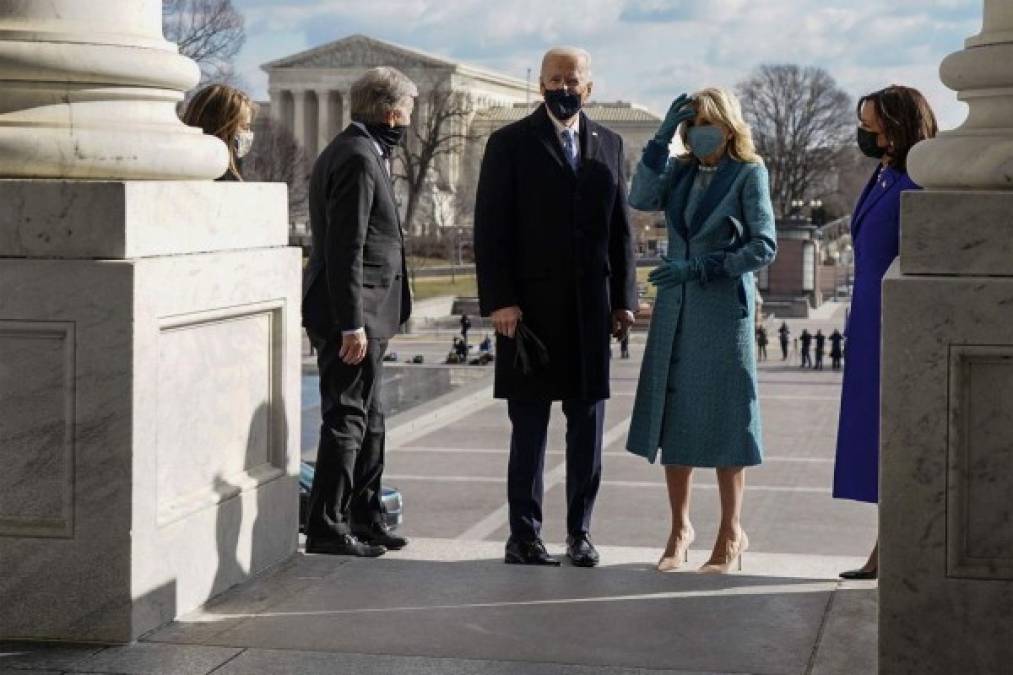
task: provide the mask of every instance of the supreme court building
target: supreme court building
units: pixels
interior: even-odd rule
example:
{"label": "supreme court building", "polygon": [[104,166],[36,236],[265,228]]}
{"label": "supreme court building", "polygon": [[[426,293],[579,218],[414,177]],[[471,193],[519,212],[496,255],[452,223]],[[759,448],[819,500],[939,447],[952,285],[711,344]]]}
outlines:
{"label": "supreme court building", "polygon": [[[393,66],[418,83],[420,91],[415,113],[416,123],[424,124],[427,117],[427,94],[435,89],[454,93],[469,114],[452,119],[446,133],[467,136],[456,151],[438,157],[428,179],[413,226],[415,233],[448,227],[470,227],[473,198],[484,144],[491,132],[528,114],[541,100],[536,79],[540,54],[532,54],[532,81],[472,66],[361,35],[354,35],[262,65],[269,78],[269,101],[260,105],[278,122],[290,130],[309,158],[314,159],[330,140],[350,123],[349,87],[367,69],[378,66]],[[661,119],[640,106],[625,102],[592,102],[584,109],[588,116],[623,136],[631,170],[639,158],[641,150],[656,129]],[[397,181],[402,203],[405,184]]]}

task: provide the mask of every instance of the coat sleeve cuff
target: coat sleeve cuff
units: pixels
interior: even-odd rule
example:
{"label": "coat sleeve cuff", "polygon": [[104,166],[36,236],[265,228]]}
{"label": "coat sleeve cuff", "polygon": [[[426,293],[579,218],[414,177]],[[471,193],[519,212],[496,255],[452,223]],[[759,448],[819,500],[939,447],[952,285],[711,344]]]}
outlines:
{"label": "coat sleeve cuff", "polygon": [[644,149],[641,160],[644,165],[656,173],[662,173],[666,168],[669,156],[669,146],[653,139],[647,143]]}
{"label": "coat sleeve cuff", "polygon": [[700,281],[705,284],[709,281],[713,280],[729,278],[729,274],[725,266],[725,254],[722,252],[707,254],[701,257],[699,262],[700,276]]}

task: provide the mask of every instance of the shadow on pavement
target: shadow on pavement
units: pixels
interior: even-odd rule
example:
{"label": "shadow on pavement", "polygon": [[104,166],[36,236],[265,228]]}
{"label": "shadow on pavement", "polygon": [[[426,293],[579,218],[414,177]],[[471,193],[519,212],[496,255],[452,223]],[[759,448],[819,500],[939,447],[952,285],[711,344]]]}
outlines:
{"label": "shadow on pavement", "polygon": [[639,564],[591,569],[507,566],[497,559],[443,561],[398,559],[391,555],[374,561],[302,555],[278,573],[228,593],[205,610],[149,637],[154,641],[256,648],[522,661],[731,672],[802,672],[809,663],[835,584],[826,580],[773,578],[747,575],[705,576],[690,572],[661,575]]}

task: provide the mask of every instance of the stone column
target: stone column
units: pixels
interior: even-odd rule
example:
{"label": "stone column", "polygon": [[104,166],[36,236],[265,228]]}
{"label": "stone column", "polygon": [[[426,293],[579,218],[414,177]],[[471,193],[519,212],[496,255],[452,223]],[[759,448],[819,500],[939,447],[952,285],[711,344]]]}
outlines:
{"label": "stone column", "polygon": [[339,131],[342,131],[351,124],[351,104],[350,89],[347,88],[340,91],[341,110],[341,125]]}
{"label": "stone column", "polygon": [[279,89],[274,88],[269,89],[270,115],[274,121],[283,124],[282,97],[282,91]]}
{"label": "stone column", "polygon": [[306,132],[306,107],[307,91],[303,90],[292,90],[293,102],[293,118],[292,133],[299,145],[305,149],[308,147]]}
{"label": "stone column", "polygon": [[170,179],[219,177],[227,166],[227,151],[220,142],[180,123],[174,109],[186,90],[197,84],[200,72],[193,62],[179,55],[175,46],[162,38],[160,3],[140,0],[127,3],[104,0],[84,3],[73,0],[50,0],[43,2],[0,0],[0,143],[0,175],[10,177],[117,178]]}
{"label": "stone column", "polygon": [[1013,661],[1010,612],[1013,605],[1013,353],[1013,69],[1013,5],[1003,0],[985,0],[983,32],[967,40],[965,49],[944,59],[941,77],[971,108],[964,126],[917,146],[909,157],[909,174],[926,189],[902,197],[901,254],[884,283],[881,448],[880,672],[932,674],[1006,672]]}
{"label": "stone column", "polygon": [[317,148],[318,153],[324,149],[330,142],[334,134],[332,126],[332,113],[333,103],[331,99],[331,92],[327,89],[317,89],[318,109],[318,122],[317,127],[318,131]]}
{"label": "stone column", "polygon": [[198,69],[161,38],[161,3],[157,0],[0,0],[0,320],[0,637],[128,643],[294,553],[297,544],[301,255],[287,245],[287,200],[283,184],[214,182],[228,162],[225,144],[177,121],[174,108],[183,91],[197,82]]}

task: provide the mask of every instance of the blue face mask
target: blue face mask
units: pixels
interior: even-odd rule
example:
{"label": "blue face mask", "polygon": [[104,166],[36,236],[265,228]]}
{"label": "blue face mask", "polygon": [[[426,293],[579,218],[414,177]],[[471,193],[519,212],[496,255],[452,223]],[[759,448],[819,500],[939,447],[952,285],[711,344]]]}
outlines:
{"label": "blue face mask", "polygon": [[694,126],[689,128],[688,133],[688,143],[692,152],[698,159],[702,160],[712,155],[720,149],[725,140],[724,132],[718,126]]}

